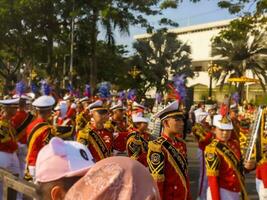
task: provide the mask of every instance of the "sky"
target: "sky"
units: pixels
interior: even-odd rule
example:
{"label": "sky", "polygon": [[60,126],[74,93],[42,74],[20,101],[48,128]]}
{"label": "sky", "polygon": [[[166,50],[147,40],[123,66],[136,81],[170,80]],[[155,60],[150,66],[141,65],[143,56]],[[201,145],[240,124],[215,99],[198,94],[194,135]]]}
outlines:
{"label": "sky", "polygon": [[[179,24],[179,27],[183,27],[187,26],[211,22],[222,20],[235,18],[236,16],[229,14],[228,10],[219,8],[217,5],[218,0],[203,0],[197,3],[193,3],[188,0],[184,0],[177,9],[168,9],[163,12],[164,17],[170,18]],[[130,29],[130,35],[122,35],[116,31],[115,35],[115,39],[117,44],[128,45],[127,49],[132,53],[132,44],[134,41],[134,35],[142,34],[146,33],[146,30],[139,27],[138,26],[134,27],[132,26]],[[157,20],[160,18],[156,17],[149,17],[148,19],[153,26],[158,27]]]}

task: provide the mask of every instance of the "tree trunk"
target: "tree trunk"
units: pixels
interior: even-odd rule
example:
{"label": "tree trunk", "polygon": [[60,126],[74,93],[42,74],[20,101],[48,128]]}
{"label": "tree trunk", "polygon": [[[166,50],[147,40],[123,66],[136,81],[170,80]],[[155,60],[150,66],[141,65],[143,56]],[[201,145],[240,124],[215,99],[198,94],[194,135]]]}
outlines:
{"label": "tree trunk", "polygon": [[90,82],[92,93],[93,95],[96,88],[97,76],[97,65],[96,50],[98,30],[97,25],[99,12],[95,7],[93,10],[92,22],[92,26],[91,43],[91,50],[90,67]]}

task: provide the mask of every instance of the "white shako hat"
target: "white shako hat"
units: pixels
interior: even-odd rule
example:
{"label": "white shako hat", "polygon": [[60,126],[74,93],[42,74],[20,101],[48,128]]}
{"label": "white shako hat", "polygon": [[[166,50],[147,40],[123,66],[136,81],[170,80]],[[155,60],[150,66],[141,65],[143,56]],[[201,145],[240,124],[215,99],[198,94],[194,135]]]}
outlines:
{"label": "white shako hat", "polygon": [[149,119],[145,118],[146,117],[137,116],[133,116],[132,119],[133,123],[141,123],[141,122],[145,123],[149,123]]}
{"label": "white shako hat", "polygon": [[44,95],[39,97],[35,100],[34,100],[32,104],[36,109],[41,110],[51,109],[55,103],[55,99],[52,96]]}
{"label": "white shako hat", "polygon": [[120,110],[125,110],[125,106],[124,108],[122,101],[118,101],[118,103],[114,105],[110,108],[111,111]]}
{"label": "white shako hat", "polygon": [[179,110],[179,102],[177,101],[175,101],[171,103],[165,107],[160,111],[154,115],[154,118],[160,118],[160,120],[163,120],[169,117],[176,116],[182,116],[183,118],[184,114],[183,112]]}
{"label": "white shako hat", "polygon": [[17,107],[19,103],[20,98],[19,100],[19,98],[14,98],[16,99],[10,99],[0,100],[0,104],[4,106]]}
{"label": "white shako hat", "polygon": [[89,101],[89,99],[86,95],[86,97],[84,97],[78,100],[80,101],[77,102],[82,103],[88,101]]}
{"label": "white shako hat", "polygon": [[98,100],[94,102],[89,105],[88,108],[91,112],[93,111],[102,110],[106,110],[108,109],[103,106],[103,101],[99,100]]}
{"label": "white shako hat", "polygon": [[215,115],[213,119],[213,125],[220,129],[225,130],[233,130],[233,125],[230,118],[228,117],[230,116],[224,116],[223,118],[223,116],[219,114],[220,115]]}
{"label": "white shako hat", "polygon": [[133,110],[138,109],[145,109],[145,106],[142,106],[144,105],[137,103],[135,100],[132,105],[132,108]]}

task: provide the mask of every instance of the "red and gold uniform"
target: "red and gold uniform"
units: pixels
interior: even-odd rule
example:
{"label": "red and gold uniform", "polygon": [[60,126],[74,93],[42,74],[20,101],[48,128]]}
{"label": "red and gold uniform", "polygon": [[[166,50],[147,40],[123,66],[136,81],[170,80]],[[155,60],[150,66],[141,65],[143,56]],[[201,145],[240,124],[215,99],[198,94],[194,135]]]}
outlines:
{"label": "red and gold uniform", "polygon": [[12,118],[12,123],[17,132],[17,136],[18,140],[21,144],[26,144],[27,142],[27,138],[26,129],[27,127],[33,119],[35,117],[32,114],[23,110],[20,110],[16,112],[16,113]]}
{"label": "red and gold uniform", "polygon": [[239,194],[241,191],[244,196],[245,200],[247,197],[246,192],[244,186],[244,180],[242,166],[241,154],[239,146],[239,141],[230,139],[229,141],[225,142],[219,141],[218,139],[214,139],[205,149],[205,155],[206,167],[210,192],[208,192],[208,199],[216,200],[233,199],[239,199]]}
{"label": "red and gold uniform", "polygon": [[77,141],[87,146],[92,154],[93,158],[94,156],[95,161],[98,161],[111,156],[113,147],[113,136],[111,132],[110,132],[106,129],[97,129],[92,126],[93,125],[87,124],[85,128],[83,130],[79,131],[77,137]]}
{"label": "red and gold uniform", "polygon": [[126,121],[120,121],[120,122],[112,120],[110,120],[105,123],[105,128],[109,130],[109,131],[113,133],[113,146],[114,150],[121,152],[124,152],[126,149],[127,135],[128,137],[129,132],[127,129],[127,125]]}
{"label": "red and gold uniform", "polygon": [[173,139],[164,134],[153,142],[149,142],[148,149],[148,153],[147,160],[150,172],[154,179],[157,183],[162,200],[186,200],[191,199],[190,190],[189,188],[188,167],[186,151],[186,146],[185,142],[181,139],[175,137]]}
{"label": "red and gold uniform", "polygon": [[86,124],[90,121],[90,116],[88,112],[89,111],[83,111],[79,113],[76,117],[75,121],[76,127],[76,131],[77,133],[84,128],[85,128]]}
{"label": "red and gold uniform", "polygon": [[5,119],[1,119],[0,122],[0,152],[12,153],[16,152],[16,151],[18,147],[16,139],[16,132],[13,126],[11,125],[10,120]]}
{"label": "red and gold uniform", "polygon": [[55,135],[55,132],[53,126],[52,126],[42,118],[38,118],[36,119],[30,123],[26,130],[27,136],[28,152],[26,160],[28,166],[35,166],[38,154],[42,147],[49,143],[50,139]]}
{"label": "red and gold uniform", "polygon": [[127,153],[129,157],[135,160],[137,160],[145,166],[147,167],[147,159],[148,143],[150,139],[149,134],[147,133],[141,133],[137,131],[139,130],[135,130],[129,134],[127,138],[127,142],[126,147]]}

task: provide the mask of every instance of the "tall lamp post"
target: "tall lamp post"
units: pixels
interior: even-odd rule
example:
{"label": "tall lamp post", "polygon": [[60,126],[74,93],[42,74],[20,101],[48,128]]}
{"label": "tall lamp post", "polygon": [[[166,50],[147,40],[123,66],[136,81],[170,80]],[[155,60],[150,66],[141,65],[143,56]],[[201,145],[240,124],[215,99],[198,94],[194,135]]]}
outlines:
{"label": "tall lamp post", "polygon": [[215,64],[211,61],[208,66],[208,74],[210,78],[209,89],[209,99],[212,100],[212,81],[214,73],[218,72],[220,69],[220,67],[216,64]]}

